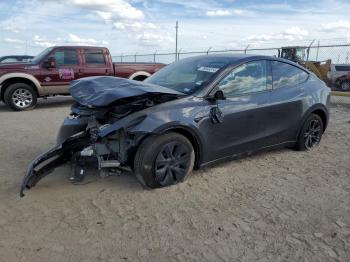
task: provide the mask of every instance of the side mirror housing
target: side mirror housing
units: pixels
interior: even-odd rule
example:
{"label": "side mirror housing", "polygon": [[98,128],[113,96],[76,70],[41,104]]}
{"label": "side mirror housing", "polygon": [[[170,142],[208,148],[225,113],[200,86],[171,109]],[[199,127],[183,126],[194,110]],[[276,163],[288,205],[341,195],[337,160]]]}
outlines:
{"label": "side mirror housing", "polygon": [[222,90],[217,90],[214,95],[214,99],[217,100],[224,100],[226,99],[224,94]]}
{"label": "side mirror housing", "polygon": [[50,68],[56,68],[56,62],[55,58],[51,57],[50,56],[47,60],[47,61],[44,62],[44,67],[49,69]]}

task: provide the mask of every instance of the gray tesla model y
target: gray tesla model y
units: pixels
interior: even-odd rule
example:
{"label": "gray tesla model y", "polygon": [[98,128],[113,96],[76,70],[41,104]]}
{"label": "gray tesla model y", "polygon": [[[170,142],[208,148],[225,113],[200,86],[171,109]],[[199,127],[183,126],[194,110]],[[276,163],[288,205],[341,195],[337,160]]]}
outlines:
{"label": "gray tesla model y", "polygon": [[208,55],[184,59],[166,66],[143,82],[111,77],[90,77],[71,82],[70,92],[76,102],[72,105],[70,114],[64,121],[60,129],[56,146],[39,156],[31,163],[22,184],[21,192],[32,187],[57,166],[67,162],[73,166],[70,178],[75,184],[83,179],[88,165],[94,165],[104,175],[123,170],[132,170],[143,185],[154,188],[172,185],[185,180],[193,169],[235,156],[235,157],[266,149],[281,147],[293,147],[299,150],[309,150],[318,145],[328,124],[329,112],[330,89],[312,73],[295,63],[274,57],[251,55]]}

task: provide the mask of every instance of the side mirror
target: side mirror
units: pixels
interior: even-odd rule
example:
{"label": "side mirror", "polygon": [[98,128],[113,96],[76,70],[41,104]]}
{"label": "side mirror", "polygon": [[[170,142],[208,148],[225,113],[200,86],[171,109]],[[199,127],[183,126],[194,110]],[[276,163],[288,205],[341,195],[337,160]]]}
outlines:
{"label": "side mirror", "polygon": [[54,57],[50,57],[47,59],[48,60],[44,62],[44,67],[49,69],[50,68],[56,68],[56,61]]}
{"label": "side mirror", "polygon": [[224,100],[226,99],[222,90],[217,90],[214,95],[214,99],[217,100]]}

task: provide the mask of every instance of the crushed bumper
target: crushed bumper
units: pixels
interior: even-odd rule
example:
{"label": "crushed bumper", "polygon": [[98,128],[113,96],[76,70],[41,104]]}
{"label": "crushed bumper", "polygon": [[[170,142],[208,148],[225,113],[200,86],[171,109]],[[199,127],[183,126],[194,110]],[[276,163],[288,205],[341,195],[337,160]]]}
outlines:
{"label": "crushed bumper", "polygon": [[33,187],[43,178],[49,174],[57,167],[69,161],[72,157],[74,153],[80,150],[90,143],[87,135],[84,131],[80,133],[71,137],[61,144],[54,146],[44,153],[40,155],[35,159],[31,163],[28,168],[25,176],[24,176],[20,190],[20,196],[23,197],[24,195],[24,191]]}

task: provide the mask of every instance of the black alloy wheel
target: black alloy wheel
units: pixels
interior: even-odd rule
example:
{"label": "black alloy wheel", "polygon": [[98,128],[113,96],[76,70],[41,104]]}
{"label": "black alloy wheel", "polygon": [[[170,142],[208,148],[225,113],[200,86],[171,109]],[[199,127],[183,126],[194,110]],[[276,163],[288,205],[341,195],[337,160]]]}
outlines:
{"label": "black alloy wheel", "polygon": [[314,119],[310,121],[306,129],[304,134],[305,142],[305,146],[308,150],[318,145],[321,139],[322,133],[322,124],[318,119]]}
{"label": "black alloy wheel", "polygon": [[324,128],[324,124],[320,116],[316,114],[311,114],[306,120],[300,132],[297,143],[296,144],[296,148],[299,150],[310,150],[316,147],[320,142],[323,134]]}
{"label": "black alloy wheel", "polygon": [[184,136],[178,133],[173,132],[169,132],[159,135],[150,136],[143,141],[137,150],[134,161],[134,171],[137,178],[143,186],[154,188],[158,188],[173,185],[182,182],[187,179],[193,170],[195,159],[195,154],[193,146],[189,140]]}
{"label": "black alloy wheel", "polygon": [[155,168],[154,166],[155,174],[155,180],[162,186],[166,186],[177,183],[183,180],[191,163],[191,149],[179,142],[175,141],[166,144],[159,153],[155,161]]}

